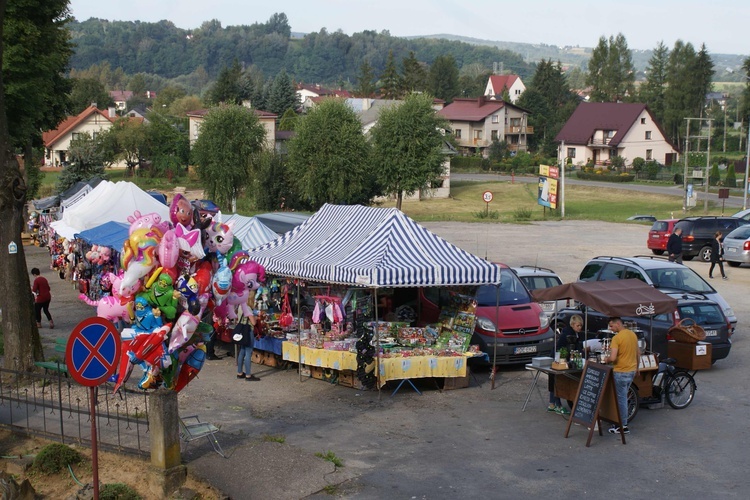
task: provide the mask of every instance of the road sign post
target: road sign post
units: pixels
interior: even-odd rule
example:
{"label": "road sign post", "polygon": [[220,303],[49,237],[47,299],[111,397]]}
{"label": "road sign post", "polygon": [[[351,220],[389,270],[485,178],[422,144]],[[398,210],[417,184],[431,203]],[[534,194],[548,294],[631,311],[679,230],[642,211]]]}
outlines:
{"label": "road sign post", "polygon": [[90,390],[90,404],[92,460],[94,499],[98,500],[99,496],[98,463],[98,455],[96,421],[96,387],[108,379],[116,371],[121,353],[121,341],[119,332],[109,320],[99,317],[93,317],[84,320],[77,325],[70,334],[66,347],[65,357],[69,372],[72,378],[81,385],[88,386]]}
{"label": "road sign post", "polygon": [[486,204],[486,207],[485,214],[488,218],[489,214],[489,204],[493,199],[493,193],[490,191],[485,191],[482,196],[483,200]]}

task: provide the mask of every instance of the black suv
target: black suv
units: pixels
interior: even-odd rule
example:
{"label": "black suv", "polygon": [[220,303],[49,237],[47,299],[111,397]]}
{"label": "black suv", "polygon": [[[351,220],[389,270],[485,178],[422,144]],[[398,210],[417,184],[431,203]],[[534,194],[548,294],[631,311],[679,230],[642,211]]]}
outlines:
{"label": "black suv", "polygon": [[711,242],[716,231],[720,231],[725,235],[742,225],[749,224],[750,221],[733,217],[706,216],[704,217],[690,217],[679,220],[675,225],[674,230],[682,228],[683,254],[683,260],[691,260],[694,256],[699,256],[702,261],[709,262],[711,257]]}

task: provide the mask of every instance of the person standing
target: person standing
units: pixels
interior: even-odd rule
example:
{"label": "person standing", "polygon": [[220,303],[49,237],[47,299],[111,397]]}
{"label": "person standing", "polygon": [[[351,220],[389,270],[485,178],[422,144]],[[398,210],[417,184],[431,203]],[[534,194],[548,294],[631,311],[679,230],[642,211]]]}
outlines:
{"label": "person standing", "polygon": [[683,263],[682,252],[683,254],[682,245],[682,228],[678,228],[680,227],[674,229],[668,240],[666,249],[668,254],[669,262],[675,262],[681,264]]}
{"label": "person standing", "polygon": [[619,434],[621,430],[625,434],[629,434],[627,418],[628,412],[628,390],[637,372],[639,351],[637,335],[629,329],[625,328],[621,318],[615,317],[609,319],[609,329],[616,334],[612,340],[609,354],[603,362],[614,363],[613,372],[618,405],[623,429],[616,425],[612,425],[608,432],[612,434]]}
{"label": "person standing", "polygon": [[[257,321],[256,315],[252,314],[249,316],[242,317],[235,327],[235,334],[234,339],[239,349],[237,356],[237,378],[249,381],[259,381],[260,379],[251,373],[252,357],[254,345],[254,327]],[[236,334],[241,333],[241,338]]]}
{"label": "person standing", "polygon": [[714,238],[711,242],[711,253],[710,260],[711,264],[709,270],[709,278],[713,278],[713,273],[715,265],[718,264],[723,280],[728,280],[724,270],[723,263],[724,250],[722,240],[723,235],[721,231],[717,231],[714,236]]}
{"label": "person standing", "polygon": [[51,300],[51,293],[49,284],[46,278],[42,277],[38,268],[34,267],[31,271],[31,273],[35,278],[32,285],[32,290],[35,300],[35,317],[38,328],[41,328],[41,314],[43,310],[49,323],[49,328],[54,330],[54,323],[51,315],[49,311],[49,307]]}
{"label": "person standing", "polygon": [[[583,328],[583,319],[579,314],[573,314],[569,321],[569,325],[565,326],[561,332],[557,341],[557,350],[564,348],[569,351],[577,348],[580,341],[579,334]],[[549,404],[546,412],[553,412],[565,416],[569,415],[569,410],[563,406],[560,398],[555,396],[555,375],[548,375]]]}

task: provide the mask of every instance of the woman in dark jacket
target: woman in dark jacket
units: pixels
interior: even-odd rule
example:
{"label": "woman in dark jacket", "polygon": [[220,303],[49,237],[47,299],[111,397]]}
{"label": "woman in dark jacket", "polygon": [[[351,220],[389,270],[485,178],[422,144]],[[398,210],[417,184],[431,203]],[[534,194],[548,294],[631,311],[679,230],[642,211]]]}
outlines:
{"label": "woman in dark jacket", "polygon": [[712,273],[717,262],[723,279],[726,280],[728,279],[724,271],[723,262],[723,257],[724,253],[723,244],[721,241],[723,235],[721,231],[717,231],[714,236],[714,238],[711,243],[711,255],[710,257],[711,265],[709,269],[709,278],[713,278]]}

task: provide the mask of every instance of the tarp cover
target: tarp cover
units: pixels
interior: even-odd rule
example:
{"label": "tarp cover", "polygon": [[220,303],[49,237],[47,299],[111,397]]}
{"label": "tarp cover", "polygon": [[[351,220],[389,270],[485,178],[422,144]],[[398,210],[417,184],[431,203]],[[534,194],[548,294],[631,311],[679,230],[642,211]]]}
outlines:
{"label": "tarp cover", "polygon": [[67,239],[72,239],[75,234],[111,221],[127,223],[127,217],[133,215],[137,209],[143,215],[154,212],[159,214],[163,220],[169,220],[169,208],[152,197],[133,183],[123,181],[115,183],[107,181],[102,181],[89,194],[73,205],[66,209],[61,220],[50,223],[57,234]]}
{"label": "tarp cover", "polygon": [[251,258],[263,265],[267,273],[300,278],[312,281],[378,287],[391,287],[492,284],[500,282],[500,268],[449,243],[418,224],[395,208],[375,208],[360,206],[343,206],[326,204],[302,224],[273,241],[252,251]]}
{"label": "tarp cover", "polygon": [[243,249],[252,249],[265,244],[278,238],[279,235],[266,226],[255,217],[248,217],[237,214],[233,214],[227,217],[222,217],[222,222],[227,223],[231,221],[233,224],[233,234],[241,243]]}
{"label": "tarp cover", "polygon": [[257,214],[255,217],[272,230],[281,235],[293,229],[301,224],[310,217],[309,215],[296,212],[270,212],[272,213]]}
{"label": "tarp cover", "polygon": [[648,285],[637,279],[618,280],[569,283],[549,288],[532,290],[532,295],[536,301],[550,301],[571,298],[609,316],[632,317],[671,313],[676,309],[677,300]]}
{"label": "tarp cover", "polygon": [[109,247],[119,252],[122,249],[123,243],[129,237],[129,224],[118,222],[110,221],[101,225],[81,232],[74,236],[81,239],[93,245],[101,245]]}

